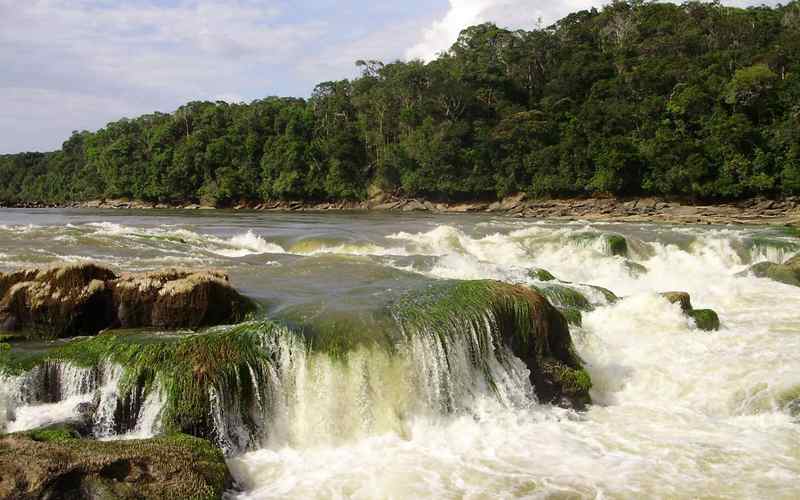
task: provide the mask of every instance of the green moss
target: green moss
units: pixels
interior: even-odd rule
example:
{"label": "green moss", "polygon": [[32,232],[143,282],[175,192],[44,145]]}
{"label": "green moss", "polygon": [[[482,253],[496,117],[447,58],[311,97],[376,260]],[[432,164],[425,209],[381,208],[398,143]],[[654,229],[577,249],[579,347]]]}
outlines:
{"label": "green moss", "polygon": [[545,282],[552,281],[556,280],[555,276],[545,269],[538,268],[529,271],[528,274],[529,277],[535,280]]}
{"label": "green moss", "polygon": [[27,433],[34,441],[45,442],[60,442],[78,439],[80,436],[76,431],[66,426],[53,426],[31,431]]}
{"label": "green moss", "polygon": [[[232,481],[222,453],[207,441],[189,436],[177,434],[142,440],[102,441],[55,436],[40,440],[35,438],[36,431],[0,436],[0,469],[9,480],[5,482],[9,498],[82,498],[86,497],[127,499],[160,498],[209,500],[222,498],[223,494],[231,485]],[[2,453],[11,449],[14,453]]]}
{"label": "green moss", "polygon": [[250,417],[247,412],[258,393],[269,385],[264,367],[271,362],[269,350],[262,348],[268,339],[285,334],[286,329],[274,323],[264,321],[247,323],[232,327],[219,327],[202,333],[179,336],[147,334],[140,331],[111,331],[92,338],[80,340],[49,352],[38,360],[48,359],[66,361],[85,367],[97,367],[108,361],[123,367],[124,372],[118,388],[121,398],[127,397],[135,392],[146,396],[157,382],[166,400],[161,422],[167,431],[180,431],[208,437],[212,428],[209,390],[214,387],[218,393],[227,393],[241,403],[242,419],[248,425]]}
{"label": "green moss", "polygon": [[795,286],[800,286],[800,276],[799,276],[796,268],[783,264],[777,264],[769,262],[764,262],[753,265],[750,270],[756,277],[765,277],[783,283]]}
{"label": "green moss", "polygon": [[594,285],[585,285],[601,293],[604,297],[607,303],[611,304],[615,303],[619,301],[619,297],[615,293],[608,289],[600,286]]}
{"label": "green moss", "polygon": [[559,310],[564,317],[570,325],[581,327],[582,325],[582,313],[579,309],[573,308],[560,308]]}
{"label": "green moss", "polygon": [[699,329],[709,331],[719,330],[720,326],[720,321],[716,312],[710,309],[695,309],[687,313],[689,316],[694,319],[696,324]]}
{"label": "green moss", "polygon": [[530,287],[548,298],[555,306],[563,308],[572,308],[584,311],[590,311],[595,308],[584,295],[576,290],[565,285],[548,283],[540,286]]}
{"label": "green moss", "polygon": [[606,247],[610,255],[617,256],[628,257],[628,245],[627,240],[623,236],[615,234],[611,234],[605,236]]}

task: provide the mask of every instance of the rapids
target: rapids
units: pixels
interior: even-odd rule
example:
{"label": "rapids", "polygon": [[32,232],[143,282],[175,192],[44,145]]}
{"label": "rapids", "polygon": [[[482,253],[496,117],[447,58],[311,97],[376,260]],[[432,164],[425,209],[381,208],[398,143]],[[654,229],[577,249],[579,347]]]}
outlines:
{"label": "rapids", "polygon": [[[783,262],[800,251],[799,241],[773,228],[738,226],[683,226],[536,221],[476,215],[202,213],[65,210],[0,210],[0,267],[2,271],[57,262],[96,261],[120,270],[150,270],[172,265],[217,267],[229,272],[235,287],[264,304],[267,315],[279,317],[301,310],[321,315],[369,315],[373,306],[445,279],[493,279],[544,286],[528,273],[537,267],[577,286],[594,305],[570,331],[592,379],[593,406],[581,413],[536,403],[523,362],[504,352],[487,353],[481,368],[475,366],[469,342],[480,343],[480,332],[471,332],[464,344],[442,346],[421,336],[401,345],[396,355],[367,346],[348,353],[345,360],[307,350],[300,339],[285,335],[263,341],[275,362],[267,367],[251,367],[250,379],[259,381],[257,431],[243,436],[243,423],[230,418],[231,394],[214,394],[213,419],[241,492],[230,494],[237,498],[791,498],[800,497],[800,421],[786,400],[800,391],[800,289],[740,273],[759,261]],[[11,433],[73,418],[79,403],[99,402],[92,429],[102,439],[145,437],[159,432],[165,396],[157,386],[133,407],[133,423],[120,427],[114,412],[123,368],[110,364],[95,371],[58,363],[23,374],[0,374],[0,428]],[[687,290],[695,306],[718,311],[723,328],[705,333],[657,292]],[[608,235],[625,235],[629,256],[612,255]],[[586,285],[599,285],[623,298],[611,304],[602,293]],[[631,262],[645,267],[633,273]]]}

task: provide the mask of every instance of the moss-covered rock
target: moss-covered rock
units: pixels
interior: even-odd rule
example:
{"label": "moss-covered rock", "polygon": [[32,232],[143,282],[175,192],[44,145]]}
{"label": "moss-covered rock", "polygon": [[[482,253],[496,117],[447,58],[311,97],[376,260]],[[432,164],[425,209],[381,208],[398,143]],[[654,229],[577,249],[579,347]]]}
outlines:
{"label": "moss-covered rock", "polygon": [[611,304],[615,303],[619,301],[619,297],[615,293],[608,289],[600,286],[594,285],[584,285],[598,292],[603,295],[607,303]]}
{"label": "moss-covered rock", "polygon": [[0,276],[0,331],[13,332],[25,332],[28,337],[44,339],[96,334],[101,330],[117,326],[132,327],[159,327],[170,328],[206,326],[240,321],[253,307],[252,303],[232,289],[224,272],[206,271],[169,270],[157,273],[127,274],[118,278],[111,270],[92,264],[63,265],[45,270],[27,270]]}
{"label": "moss-covered rock", "polygon": [[572,308],[584,311],[592,311],[594,307],[584,294],[565,284],[548,283],[539,286],[529,287],[548,298],[555,306],[563,308]]}
{"label": "moss-covered rock", "polygon": [[640,264],[630,260],[625,260],[623,265],[630,276],[634,277],[638,277],[648,273],[649,272],[648,268]]}
{"label": "moss-covered rock", "polygon": [[555,276],[548,271],[540,268],[529,270],[528,275],[529,277],[535,280],[545,282],[552,281],[556,280]]}
{"label": "moss-covered rock", "polygon": [[626,239],[624,236],[616,234],[610,234],[605,236],[605,240],[606,246],[610,255],[617,256],[628,257],[628,244]]}
{"label": "moss-covered rock", "polygon": [[693,318],[698,328],[707,331],[714,331],[720,329],[720,321],[716,312],[710,309],[694,309],[687,314],[692,318]]}
{"label": "moss-covered rock", "polygon": [[694,320],[699,330],[712,331],[720,329],[720,321],[716,312],[710,309],[694,309],[691,303],[691,297],[687,292],[675,291],[670,292],[666,292],[659,294],[664,298],[671,303],[675,304],[679,304],[683,313]]}
{"label": "moss-covered rock", "polygon": [[559,308],[559,310],[565,318],[567,320],[568,324],[580,327],[582,326],[582,311],[576,308]]}
{"label": "moss-covered rock", "polygon": [[180,434],[145,440],[119,441],[98,441],[78,439],[66,429],[52,430],[4,435],[0,440],[0,498],[29,499],[57,498],[144,499],[220,499],[225,490],[233,484],[222,453],[207,441]]}
{"label": "moss-covered rock", "polygon": [[[502,352],[501,345],[505,346],[528,367],[532,384],[540,401],[544,403],[555,403],[580,409],[590,403],[589,388],[591,383],[584,378],[582,362],[575,352],[566,319],[542,294],[523,286],[485,280],[445,283],[434,286],[426,293],[411,295],[397,304],[394,313],[406,335],[432,335],[447,339],[470,334],[478,335],[476,349],[491,349],[495,352]],[[488,356],[481,352],[474,352],[472,357],[477,363],[488,362]],[[573,383],[577,380],[587,383]]]}
{"label": "moss-covered rock", "polygon": [[800,286],[800,254],[781,264],[766,262],[759,263],[752,266],[749,270],[752,274],[758,277],[764,277],[772,279],[776,281],[795,286]]}

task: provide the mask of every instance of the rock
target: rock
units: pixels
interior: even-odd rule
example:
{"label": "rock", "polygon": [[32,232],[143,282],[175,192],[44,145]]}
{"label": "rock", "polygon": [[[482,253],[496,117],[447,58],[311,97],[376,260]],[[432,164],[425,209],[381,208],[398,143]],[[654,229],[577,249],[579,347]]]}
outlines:
{"label": "rock", "polygon": [[[432,287],[424,294],[413,293],[394,307],[392,315],[399,323],[405,335],[434,337],[437,343],[444,345],[460,338],[470,330],[480,345],[494,345],[495,350],[502,343],[524,362],[529,371],[529,377],[540,403],[551,403],[582,410],[592,401],[589,395],[591,380],[574,348],[566,319],[543,295],[524,286],[486,280],[443,283]],[[485,318],[495,318],[488,323]],[[475,352],[473,359],[480,355]]]}
{"label": "rock", "polygon": [[520,207],[523,203],[525,201],[526,195],[525,193],[519,193],[511,195],[504,198],[501,201],[498,208],[502,211],[511,211]]}
{"label": "rock", "polygon": [[617,256],[628,257],[628,247],[627,240],[622,235],[612,234],[605,237],[607,247],[610,255]]}
{"label": "rock", "polygon": [[0,324],[11,331],[22,329],[30,330],[39,338],[53,338],[78,335],[87,333],[94,334],[113,323],[111,292],[105,283],[117,277],[109,270],[93,264],[79,264],[51,268],[43,271],[31,270],[14,273],[19,277],[21,273],[32,280],[18,282],[6,290],[0,302]]}
{"label": "rock", "polygon": [[124,274],[109,284],[112,291],[118,326],[125,328],[146,327],[174,328],[207,326],[240,321],[252,307],[250,303],[230,286],[229,279],[225,273],[208,270],[196,272],[178,269],[171,269],[164,271],[145,273]]}
{"label": "rock", "polygon": [[780,264],[769,262],[764,262],[753,265],[749,270],[753,275],[759,277],[764,277],[772,279],[776,281],[795,286],[800,286],[800,255],[793,257],[784,263]]}
{"label": "rock", "polygon": [[422,203],[416,200],[410,200],[403,206],[402,211],[407,212],[422,211],[426,211],[427,207]]}
{"label": "rock", "polygon": [[690,296],[687,292],[665,292],[660,295],[673,304],[679,304],[683,313],[694,320],[698,329],[706,331],[714,331],[720,329],[720,321],[716,312],[710,309],[693,309]]}
{"label": "rock", "polygon": [[623,265],[632,277],[638,277],[645,274],[649,271],[647,267],[638,263],[628,260],[626,260]]}
{"label": "rock", "polygon": [[91,263],[56,267],[46,270],[27,270],[0,276],[0,325],[6,331],[22,330],[37,338],[54,338],[81,335],[93,335],[104,329],[117,326],[131,327],[193,328],[240,321],[253,308],[252,303],[233,289],[224,273],[209,270],[193,271],[174,269],[154,273],[126,274],[118,277],[110,270]]}
{"label": "rock", "polygon": [[660,294],[663,297],[669,302],[674,304],[676,303],[680,304],[681,310],[685,313],[690,313],[693,309],[691,303],[690,295],[685,292],[665,292]]}
{"label": "rock", "polygon": [[582,311],[576,308],[562,308],[558,310],[564,316],[568,323],[568,324],[580,327],[582,326]]}
{"label": "rock", "polygon": [[720,329],[720,321],[716,312],[710,309],[694,309],[687,314],[694,319],[696,324],[699,329],[707,331],[714,331]]}
{"label": "rock", "polygon": [[553,305],[563,308],[574,308],[583,311],[591,311],[595,308],[584,295],[576,290],[562,284],[556,284],[548,283],[543,285],[530,288],[546,297]]}
{"label": "rock", "polygon": [[80,439],[66,427],[0,436],[0,498],[29,499],[71,498],[103,499],[198,498],[221,498],[224,491],[232,486],[232,479],[222,453],[205,440],[179,434],[145,440],[117,441],[99,441]]}
{"label": "rock", "polygon": [[533,269],[528,272],[528,277],[536,280],[545,282],[549,281],[553,281],[557,279],[548,271],[544,269],[538,268],[537,269]]}

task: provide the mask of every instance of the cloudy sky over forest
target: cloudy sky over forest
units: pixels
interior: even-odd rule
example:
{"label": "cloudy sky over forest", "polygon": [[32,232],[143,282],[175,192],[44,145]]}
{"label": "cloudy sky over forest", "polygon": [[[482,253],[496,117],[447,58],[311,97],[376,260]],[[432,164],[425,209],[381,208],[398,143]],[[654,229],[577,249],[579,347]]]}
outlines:
{"label": "cloudy sky over forest", "polygon": [[[57,149],[75,128],[93,130],[123,116],[134,116],[157,110],[167,112],[190,100],[248,101],[270,95],[308,96],[317,82],[354,76],[356,59],[430,59],[450,45],[463,27],[487,21],[514,28],[530,28],[548,24],[571,12],[606,3],[592,0],[410,0],[385,2],[375,0],[29,0],[0,0],[0,122],[0,153]],[[741,6],[760,2],[728,1],[724,4]]]}

